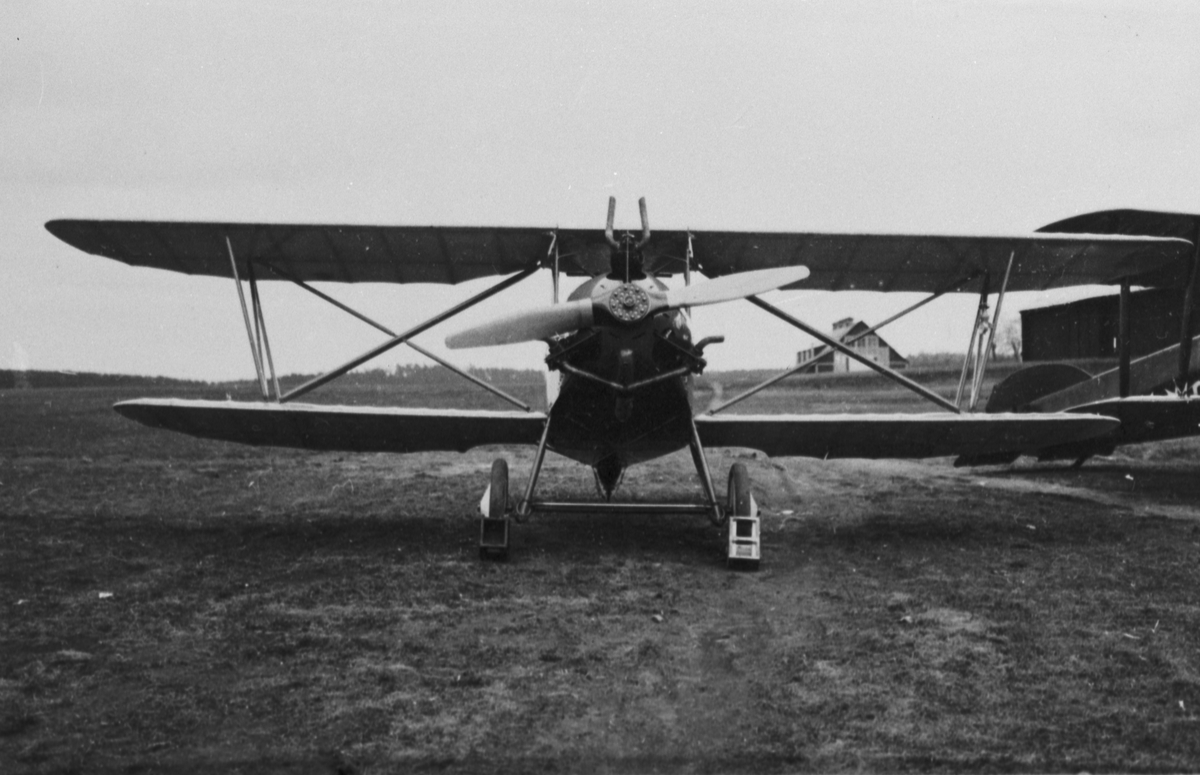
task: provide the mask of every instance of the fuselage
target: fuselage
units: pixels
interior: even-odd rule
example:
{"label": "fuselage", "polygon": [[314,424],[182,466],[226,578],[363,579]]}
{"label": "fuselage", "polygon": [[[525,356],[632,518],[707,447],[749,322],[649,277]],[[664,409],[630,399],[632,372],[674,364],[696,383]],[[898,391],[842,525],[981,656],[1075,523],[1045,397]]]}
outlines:
{"label": "fuselage", "polygon": [[[683,353],[692,347],[686,312],[677,310],[658,313],[631,324],[603,324],[577,332],[558,343],[563,373],[559,396],[550,410],[549,447],[559,453],[594,467],[600,480],[610,492],[626,466],[665,455],[689,445],[692,412],[690,374],[683,373],[649,382],[681,369],[689,360]],[[610,276],[599,276],[584,283],[570,295],[569,301],[596,297],[626,283]],[[627,283],[651,291],[665,291],[663,283],[650,275]]]}

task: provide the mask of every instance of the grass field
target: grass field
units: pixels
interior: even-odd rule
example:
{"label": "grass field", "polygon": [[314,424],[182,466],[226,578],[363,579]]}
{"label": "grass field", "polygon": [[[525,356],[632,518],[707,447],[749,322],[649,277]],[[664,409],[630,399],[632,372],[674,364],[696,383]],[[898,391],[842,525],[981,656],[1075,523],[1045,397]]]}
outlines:
{"label": "grass field", "polygon": [[[153,394],[221,398],[246,386],[109,387],[0,390],[0,772],[365,772],[417,771],[752,772],[853,770],[990,771],[1180,771],[1200,768],[1200,443],[1190,440],[1133,448],[1075,470],[1023,462],[1011,467],[962,471],[947,462],[769,460],[738,449],[711,452],[719,477],[735,459],[747,463],[763,514],[763,571],[745,575],[724,570],[719,531],[692,517],[542,517],[516,527],[510,562],[482,565],[476,558],[474,513],[492,457],[507,454],[518,484],[529,470],[531,449],[398,456],[252,449],[155,432],[124,420],[108,408],[115,400]],[[792,381],[746,404],[743,411],[857,411],[920,407],[874,379]],[[694,497],[691,461],[679,454],[631,470],[619,494],[651,500]],[[453,406],[475,401],[473,391],[400,386],[355,385],[324,394],[323,401]],[[549,495],[590,496],[590,473],[552,455],[544,479]],[[702,403],[716,381],[727,398],[751,377],[716,374],[699,382]],[[931,377],[938,390],[953,391],[952,375]],[[540,384],[513,388],[535,401]]]}

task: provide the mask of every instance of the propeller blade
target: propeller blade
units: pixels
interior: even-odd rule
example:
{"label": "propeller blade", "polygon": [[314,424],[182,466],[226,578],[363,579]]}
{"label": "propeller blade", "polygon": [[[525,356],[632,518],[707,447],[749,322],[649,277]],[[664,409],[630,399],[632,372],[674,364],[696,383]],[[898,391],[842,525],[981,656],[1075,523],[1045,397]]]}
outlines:
{"label": "propeller blade", "polygon": [[[540,340],[595,325],[593,299],[581,299],[576,301],[517,312],[446,337],[446,346],[452,349],[490,346]],[[652,300],[650,313],[687,306],[700,306],[738,299],[772,290],[804,279],[810,275],[807,267],[796,266],[745,272],[722,277],[687,287],[666,291],[665,306],[657,306]]]}
{"label": "propeller blade", "polygon": [[591,326],[593,322],[593,305],[591,299],[581,299],[576,301],[521,311],[448,336],[445,341],[448,348],[455,349],[500,345],[521,342],[542,340],[552,336]]}
{"label": "propeller blade", "polygon": [[718,303],[738,299],[776,289],[807,278],[810,273],[806,266],[793,266],[781,268],[758,270],[729,275],[693,285],[669,290],[666,294],[668,307],[672,309],[687,306],[698,306]]}

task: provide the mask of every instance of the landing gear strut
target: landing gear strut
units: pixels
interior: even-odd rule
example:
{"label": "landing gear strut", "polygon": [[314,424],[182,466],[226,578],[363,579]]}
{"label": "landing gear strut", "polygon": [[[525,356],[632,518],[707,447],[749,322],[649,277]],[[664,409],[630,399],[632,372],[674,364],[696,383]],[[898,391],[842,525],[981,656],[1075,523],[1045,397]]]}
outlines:
{"label": "landing gear strut", "polygon": [[533,496],[544,461],[547,448],[549,424],[547,420],[534,460],[533,468],[522,498],[516,502],[510,500],[508,464],[504,458],[496,459],[492,465],[489,486],[479,505],[481,511],[479,550],[481,560],[502,560],[508,557],[510,525],[514,519],[521,523],[535,511],[570,513],[688,513],[708,516],[715,526],[728,526],[727,563],[731,569],[758,570],[760,563],[760,531],[757,505],[751,493],[748,473],[744,464],[736,463],[731,467],[725,507],[720,506],[694,420],[691,424],[690,449],[704,493],[704,503],[647,504],[641,503],[590,503],[535,501]]}

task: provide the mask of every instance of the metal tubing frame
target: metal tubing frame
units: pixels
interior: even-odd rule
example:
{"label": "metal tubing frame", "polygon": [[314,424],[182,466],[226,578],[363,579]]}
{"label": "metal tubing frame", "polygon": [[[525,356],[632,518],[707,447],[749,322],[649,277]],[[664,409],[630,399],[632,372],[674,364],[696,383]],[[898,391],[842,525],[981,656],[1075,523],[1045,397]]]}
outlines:
{"label": "metal tubing frame", "polygon": [[547,416],[535,455],[531,472],[522,500],[518,505],[514,516],[518,522],[524,522],[532,512],[533,496],[544,462],[551,419]]}
{"label": "metal tubing frame", "polygon": [[552,303],[559,304],[560,280],[560,259],[557,238],[557,231],[551,233],[551,245],[548,250],[548,256],[553,255],[552,274]]}
{"label": "metal tubing frame", "polygon": [[986,334],[990,332],[990,323],[985,320],[976,343],[976,347],[973,357],[973,364],[970,395],[967,400],[967,412],[973,412],[978,400],[979,380],[986,353],[985,349],[986,345],[985,340]]}
{"label": "metal tubing frame", "polygon": [[722,513],[717,497],[707,460],[694,418],[689,416],[688,420],[690,432],[689,443],[689,448],[700,479],[703,491],[708,502],[707,507],[710,518],[713,524],[719,526],[724,523],[726,516]]}
{"label": "metal tubing frame", "polygon": [[237,290],[248,338],[249,344],[253,358],[263,400],[269,400],[269,393],[263,368],[257,348],[243,289],[230,239],[226,236],[226,242],[231,264],[233,276]]}
{"label": "metal tubing frame", "polygon": [[595,382],[611,389],[622,395],[627,395],[647,386],[676,377],[684,376],[691,373],[692,369],[686,366],[626,385],[602,378],[597,375],[562,361],[557,367],[570,374]]}
{"label": "metal tubing frame", "polygon": [[273,273],[284,279],[289,281],[319,298],[366,323],[390,335],[394,335],[389,329],[368,317],[297,278],[283,270],[266,261],[259,262]]}
{"label": "metal tubing frame", "polygon": [[850,348],[756,296],[752,295],[745,298],[750,302],[833,348],[860,362],[886,377],[895,381],[934,403],[955,413],[961,413],[959,407],[925,387],[889,368],[876,363],[859,354]]}
{"label": "metal tubing frame", "polygon": [[548,367],[552,370],[560,368],[562,361],[566,355],[578,349],[583,345],[595,339],[598,334],[594,329],[579,340],[568,346],[564,347],[557,352],[552,352],[545,358]]}
{"label": "metal tubing frame", "polygon": [[[830,347],[826,347],[808,359],[781,373],[708,410],[706,414],[713,415],[752,396],[792,375],[803,371],[833,351]],[[954,290],[975,277],[978,273],[972,273],[936,292],[924,299],[847,340],[845,344],[849,345],[873,333],[887,325],[912,313],[917,309]]]}
{"label": "metal tubing frame", "polygon": [[998,327],[1002,306],[1016,252],[1015,248],[1010,254],[1001,286],[998,295],[991,325],[988,333],[987,344],[981,356],[981,362],[977,361],[977,368],[973,383],[971,399],[969,410],[974,412],[982,391],[982,387],[992,352],[995,336]]}
{"label": "metal tubing frame", "polygon": [[665,503],[607,502],[541,501],[533,501],[529,503],[530,513],[556,513],[571,514],[594,513],[628,514],[632,513],[663,514],[675,515],[680,513],[691,514],[711,515],[712,508],[706,504],[686,503],[675,504]]}
{"label": "metal tubing frame", "polygon": [[360,365],[405,342],[415,336],[521,281],[537,271],[541,267],[539,262],[477,294],[469,299],[431,318],[401,334],[334,369],[301,385],[280,397],[280,402],[286,402],[305,394],[341,376]]}
{"label": "metal tubing frame", "polygon": [[962,399],[966,384],[968,373],[972,372],[972,367],[975,351],[976,340],[978,335],[980,316],[979,310],[977,310],[962,367],[958,384],[955,395],[955,406],[961,406]]}
{"label": "metal tubing frame", "polygon": [[408,347],[494,395],[528,412],[534,411],[531,406],[492,384],[441,358],[428,350],[411,341],[404,342]]}
{"label": "metal tubing frame", "polygon": [[956,407],[961,407],[968,373],[974,374],[978,363],[977,358],[977,342],[982,326],[986,324],[988,307],[987,300],[990,293],[990,275],[985,272],[975,318],[966,351],[954,402]]}
{"label": "metal tubing frame", "polygon": [[[497,387],[473,375],[409,340],[405,342],[408,347],[482,388],[526,411],[532,411],[532,407]],[[398,336],[394,331],[352,308],[269,264],[265,263],[268,269],[345,312],[392,337]]]}

